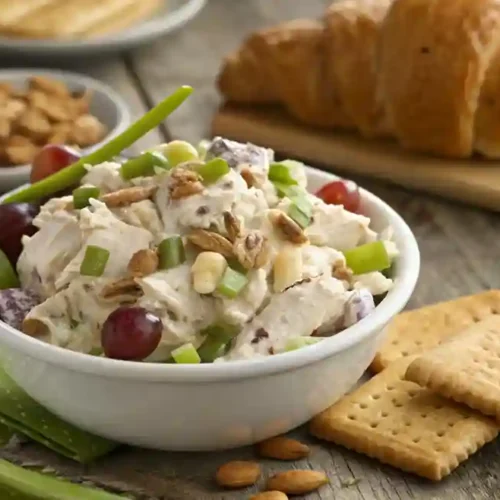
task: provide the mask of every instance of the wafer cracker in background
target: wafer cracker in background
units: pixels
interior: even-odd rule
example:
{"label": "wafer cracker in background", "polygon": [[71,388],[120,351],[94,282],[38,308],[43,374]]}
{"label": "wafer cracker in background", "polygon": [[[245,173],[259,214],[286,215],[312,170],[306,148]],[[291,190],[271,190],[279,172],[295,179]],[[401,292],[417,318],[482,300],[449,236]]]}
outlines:
{"label": "wafer cracker in background", "polygon": [[405,378],[444,396],[465,404],[470,407],[479,410],[482,414],[494,416],[500,423],[500,315],[495,315],[469,327],[447,342],[424,353],[413,361],[406,371]]}
{"label": "wafer cracker in background", "polygon": [[388,366],[393,361],[399,358],[421,353],[440,344],[441,342],[466,328],[472,324],[500,311],[500,290],[491,290],[479,294],[463,297],[450,301],[440,303],[401,313],[388,325],[384,343],[372,362],[370,369],[375,372],[379,372]]}
{"label": "wafer cracker in background", "polygon": [[495,421],[466,407],[445,399],[414,383],[403,379],[406,369],[414,357],[395,361],[386,369],[311,421],[310,430],[316,437],[339,444],[398,468],[438,482],[485,444],[498,436],[498,427]]}

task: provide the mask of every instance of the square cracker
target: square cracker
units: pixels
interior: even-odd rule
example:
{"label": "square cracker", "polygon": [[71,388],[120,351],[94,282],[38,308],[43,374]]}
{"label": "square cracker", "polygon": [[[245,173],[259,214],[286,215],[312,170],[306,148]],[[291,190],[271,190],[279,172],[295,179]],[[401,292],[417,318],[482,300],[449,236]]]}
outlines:
{"label": "square cracker", "polygon": [[377,373],[384,369],[394,360],[423,352],[439,344],[446,339],[454,335],[470,325],[494,313],[500,312],[500,290],[492,290],[478,294],[463,297],[450,301],[440,303],[401,313],[388,325],[384,343],[372,362],[370,369]]}
{"label": "square cracker", "polygon": [[498,435],[498,427],[495,421],[466,407],[445,399],[414,383],[403,379],[406,369],[414,357],[396,361],[386,369],[311,421],[310,430],[316,437],[339,444],[398,468],[432,480],[440,480],[486,443]]}
{"label": "square cracker", "polygon": [[500,422],[500,315],[495,315],[471,326],[445,343],[424,353],[413,361],[406,371],[405,378],[444,396],[465,404],[470,407],[478,410],[483,414],[493,416]]}

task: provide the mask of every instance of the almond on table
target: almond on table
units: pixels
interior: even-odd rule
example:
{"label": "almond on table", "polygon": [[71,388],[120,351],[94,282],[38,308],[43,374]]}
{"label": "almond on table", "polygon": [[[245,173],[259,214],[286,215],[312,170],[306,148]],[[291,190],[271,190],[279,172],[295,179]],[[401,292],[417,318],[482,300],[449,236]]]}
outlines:
{"label": "almond on table", "polygon": [[218,485],[227,488],[235,489],[242,488],[253,485],[259,478],[261,473],[261,469],[259,463],[248,461],[231,461],[219,467],[216,473],[216,481]]}

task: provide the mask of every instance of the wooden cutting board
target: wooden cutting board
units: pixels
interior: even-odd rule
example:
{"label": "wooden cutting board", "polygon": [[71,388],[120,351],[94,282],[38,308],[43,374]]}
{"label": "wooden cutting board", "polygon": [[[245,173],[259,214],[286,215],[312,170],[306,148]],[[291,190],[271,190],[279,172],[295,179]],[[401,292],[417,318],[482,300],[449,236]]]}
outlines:
{"label": "wooden cutting board", "polygon": [[403,151],[396,143],[389,141],[364,139],[354,134],[321,130],[301,125],[294,121],[278,108],[253,108],[241,106],[225,105],[217,112],[212,124],[212,134],[219,135],[241,141],[247,141],[272,148],[279,153],[288,157],[299,159],[348,176],[349,173],[366,175],[386,180],[406,187],[428,192],[491,210],[500,211],[500,161],[490,161],[481,159],[459,160],[448,160],[432,158]]}

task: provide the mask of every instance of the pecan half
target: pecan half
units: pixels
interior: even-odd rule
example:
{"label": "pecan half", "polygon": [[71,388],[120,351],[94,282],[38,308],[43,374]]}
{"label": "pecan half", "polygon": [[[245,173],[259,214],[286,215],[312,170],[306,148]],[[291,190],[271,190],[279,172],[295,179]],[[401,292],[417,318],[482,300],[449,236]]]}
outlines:
{"label": "pecan half", "polygon": [[234,255],[235,255],[239,262],[245,269],[260,268],[266,265],[269,260],[270,252],[270,248],[267,239],[260,233],[256,231],[252,231],[247,234],[236,239],[233,246]]}
{"label": "pecan half", "polygon": [[143,294],[142,290],[133,277],[127,277],[108,284],[103,287],[100,293],[101,297],[105,299],[119,299],[121,300],[126,299],[132,301],[134,301]]}
{"label": "pecan half", "polygon": [[242,232],[242,228],[241,223],[238,218],[234,216],[231,212],[225,211],[223,214],[224,222],[226,231],[228,235],[229,241],[233,242],[240,236]]}
{"label": "pecan half", "polygon": [[279,229],[283,236],[289,241],[296,244],[303,244],[308,242],[308,239],[303,230],[297,223],[286,214],[279,210],[272,210],[269,215],[269,217],[274,226]]}
{"label": "pecan half", "polygon": [[181,199],[202,192],[204,188],[201,176],[196,172],[185,167],[177,167],[171,172],[170,179],[170,197],[173,199]]}
{"label": "pecan half", "polygon": [[157,270],[159,262],[159,258],[157,252],[153,250],[149,249],[141,249],[134,254],[129,262],[128,267],[128,271],[134,276],[140,277],[146,275],[151,274]]}
{"label": "pecan half", "polygon": [[40,337],[45,335],[49,333],[49,330],[46,324],[37,319],[31,318],[25,318],[22,323],[22,331],[26,334],[33,337]]}
{"label": "pecan half", "polygon": [[186,237],[191,243],[205,251],[211,251],[219,253],[227,257],[233,257],[233,247],[230,241],[221,235],[220,234],[202,229],[195,229]]}
{"label": "pecan half", "polygon": [[155,194],[157,187],[155,186],[145,187],[141,186],[137,186],[123,189],[103,195],[99,200],[103,202],[110,208],[114,208],[129,205],[133,203],[149,199]]}

